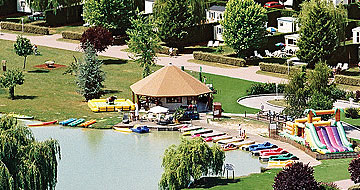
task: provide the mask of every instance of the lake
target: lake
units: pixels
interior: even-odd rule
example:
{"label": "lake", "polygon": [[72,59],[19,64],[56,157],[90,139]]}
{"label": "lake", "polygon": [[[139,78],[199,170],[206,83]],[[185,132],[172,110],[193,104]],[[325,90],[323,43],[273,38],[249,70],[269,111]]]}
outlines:
{"label": "lake", "polygon": [[[57,190],[74,190],[85,189],[90,190],[94,189],[115,190],[123,189],[130,190],[130,189],[153,190],[158,189],[158,183],[161,177],[163,170],[161,166],[162,156],[166,148],[172,144],[179,144],[182,133],[166,131],[163,132],[153,131],[147,134],[141,134],[131,133],[127,134],[111,130],[99,130],[74,128],[55,126],[57,127],[45,127],[31,128],[36,138],[40,140],[51,138],[57,139],[60,143],[62,159],[59,161]],[[226,153],[226,163],[231,163],[235,165],[235,176],[241,176],[256,172],[260,172],[260,167],[265,165],[260,163],[257,158],[251,157],[249,153],[238,150]]]}

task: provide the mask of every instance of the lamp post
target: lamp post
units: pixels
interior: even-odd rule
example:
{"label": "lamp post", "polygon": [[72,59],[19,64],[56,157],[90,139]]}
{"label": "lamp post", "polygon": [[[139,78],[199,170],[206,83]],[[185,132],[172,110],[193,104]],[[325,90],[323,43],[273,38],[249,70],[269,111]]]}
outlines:
{"label": "lamp post", "polygon": [[21,18],[22,26],[22,32],[24,32],[24,18]]}

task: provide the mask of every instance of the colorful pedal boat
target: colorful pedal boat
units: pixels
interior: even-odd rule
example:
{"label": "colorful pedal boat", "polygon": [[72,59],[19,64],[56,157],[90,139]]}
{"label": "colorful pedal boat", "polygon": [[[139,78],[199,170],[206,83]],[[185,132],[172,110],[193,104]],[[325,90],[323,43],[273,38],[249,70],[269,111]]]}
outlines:
{"label": "colorful pedal boat", "polygon": [[75,118],[72,118],[59,122],[59,124],[65,126],[74,121],[78,119]]}
{"label": "colorful pedal boat", "polygon": [[222,147],[220,148],[224,151],[226,151],[234,150],[238,149],[238,147],[231,143],[228,144],[220,146]]}
{"label": "colorful pedal boat", "polygon": [[266,143],[251,145],[249,147],[249,151],[255,151],[267,149],[274,148],[278,147],[276,145],[272,144],[269,142],[264,142]]}
{"label": "colorful pedal boat", "polygon": [[149,132],[149,128],[146,126],[139,126],[135,128],[131,128],[132,131],[138,133],[148,133]]}
{"label": "colorful pedal boat", "polygon": [[254,156],[260,156],[265,153],[268,152],[279,152],[283,150],[282,148],[275,148],[271,149],[268,149],[256,151],[253,151],[252,154]]}
{"label": "colorful pedal boat", "polygon": [[293,160],[289,160],[285,161],[270,161],[268,162],[268,166],[266,167],[267,169],[278,168],[284,168],[284,167],[292,165],[295,161]]}
{"label": "colorful pedal boat", "polygon": [[113,127],[114,130],[121,132],[131,133],[133,131],[129,128],[125,128],[117,127]]}
{"label": "colorful pedal boat", "polygon": [[84,122],[86,120],[84,119],[80,118],[82,119],[78,119],[68,124],[68,126],[74,127]]}

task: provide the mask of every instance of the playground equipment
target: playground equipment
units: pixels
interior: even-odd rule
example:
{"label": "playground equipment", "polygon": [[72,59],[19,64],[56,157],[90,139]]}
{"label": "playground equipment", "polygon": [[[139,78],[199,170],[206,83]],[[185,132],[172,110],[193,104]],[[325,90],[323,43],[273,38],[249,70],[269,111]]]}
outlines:
{"label": "playground equipment", "polygon": [[[294,123],[290,122],[286,122],[286,127],[280,135],[284,136],[300,143],[308,145],[313,151],[316,151],[322,154],[330,153],[351,152],[354,150],[351,148],[352,144],[348,142],[343,126],[340,121],[340,112],[344,110],[336,108],[332,110],[317,110],[317,111],[310,109],[305,110],[304,114],[307,115],[307,118],[297,119]],[[315,116],[328,115],[328,114],[335,115],[335,120],[322,121],[320,117]]]}
{"label": "playground equipment", "polygon": [[94,100],[89,100],[88,103],[89,108],[94,112],[107,112],[121,110],[126,111],[135,110],[135,105],[131,100],[127,99],[118,99],[114,100],[113,104],[109,104],[106,99],[92,99]]}

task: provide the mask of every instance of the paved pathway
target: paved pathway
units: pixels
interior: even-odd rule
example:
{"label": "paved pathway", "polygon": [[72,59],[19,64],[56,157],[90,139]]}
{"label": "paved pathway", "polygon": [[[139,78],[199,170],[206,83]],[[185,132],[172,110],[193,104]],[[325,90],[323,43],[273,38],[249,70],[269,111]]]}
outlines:
{"label": "paved pathway", "polygon": [[335,181],[334,183],[342,190],[346,190],[350,187],[354,185],[355,185],[353,181],[350,180],[352,179],[347,179],[345,180]]}
{"label": "paved pathway", "polygon": [[[259,70],[258,66],[245,67],[233,68],[224,68],[214,67],[206,65],[202,65],[188,62],[188,60],[193,59],[192,53],[179,56],[171,57],[159,57],[156,64],[161,65],[167,65],[170,63],[177,66],[184,66],[188,70],[199,71],[200,66],[203,72],[208,73],[242,79],[253,81],[262,82],[266,82],[285,83],[286,79],[257,74],[255,73]],[[73,51],[81,51],[78,44],[60,41],[56,40],[62,37],[59,33],[54,35],[38,36],[24,36],[31,40],[32,43],[37,45],[68,50]],[[100,55],[113,57],[123,59],[129,59],[129,53],[120,50],[128,47],[125,45],[123,46],[112,46],[102,53]],[[0,35],[0,39],[15,41],[17,34],[2,33],[2,35]],[[41,51],[41,47],[39,50]]]}

